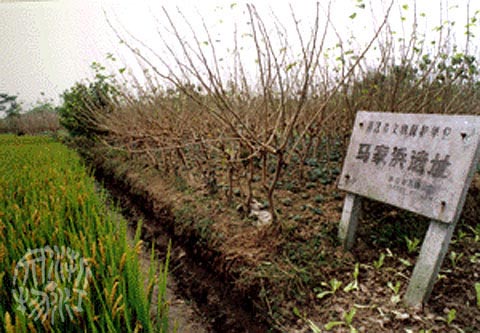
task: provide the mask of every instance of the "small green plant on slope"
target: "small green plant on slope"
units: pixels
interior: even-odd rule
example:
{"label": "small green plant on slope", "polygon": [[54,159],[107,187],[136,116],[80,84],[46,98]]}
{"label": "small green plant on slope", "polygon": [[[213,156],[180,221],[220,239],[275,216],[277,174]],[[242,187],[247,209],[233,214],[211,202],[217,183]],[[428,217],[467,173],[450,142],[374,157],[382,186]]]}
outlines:
{"label": "small green plant on slope", "polygon": [[407,249],[408,253],[413,253],[417,251],[420,243],[421,241],[419,238],[415,237],[411,240],[406,236],[405,235],[406,246],[407,244]]}
{"label": "small green plant on slope", "polygon": [[354,271],[352,275],[353,279],[347,286],[345,286],[343,290],[346,292],[349,292],[353,290],[358,290],[358,283],[359,269],[359,265],[358,262],[355,266]]}
{"label": "small green plant on slope", "polygon": [[457,316],[457,312],[456,309],[450,309],[447,314],[447,316],[445,320],[448,325],[451,325],[454,320],[455,320]]}
{"label": "small green plant on slope", "polygon": [[343,325],[348,327],[350,331],[350,333],[354,333],[358,332],[356,328],[352,325],[353,320],[356,313],[356,308],[352,308],[350,311],[346,312],[343,313],[343,320],[341,321],[332,321],[328,323],[324,326],[326,330],[331,330],[336,327],[338,326],[342,326]]}
{"label": "small green plant on slope", "polygon": [[390,280],[387,284],[388,288],[393,291],[393,294],[390,300],[394,304],[396,304],[400,302],[400,296],[399,294],[401,285],[400,281],[397,281],[394,285]]}
{"label": "small green plant on slope", "polygon": [[343,283],[335,278],[334,278],[329,281],[329,283],[323,282],[320,284],[324,287],[329,288],[329,290],[325,290],[318,293],[317,292],[316,298],[321,299],[325,297],[330,295],[334,295],[340,288],[342,284]]}
{"label": "small green plant on slope", "polygon": [[456,268],[459,261],[463,256],[465,254],[461,253],[458,253],[454,251],[451,251],[449,255],[449,258],[451,263],[454,269],[455,268]]}
{"label": "small green plant on slope", "polygon": [[373,264],[375,268],[375,269],[379,270],[383,265],[384,264],[385,254],[383,253],[381,253],[378,260],[374,260]]}
{"label": "small green plant on slope", "polygon": [[480,282],[476,282],[478,283],[475,283],[474,288],[475,288],[477,304],[477,308],[480,309]]}

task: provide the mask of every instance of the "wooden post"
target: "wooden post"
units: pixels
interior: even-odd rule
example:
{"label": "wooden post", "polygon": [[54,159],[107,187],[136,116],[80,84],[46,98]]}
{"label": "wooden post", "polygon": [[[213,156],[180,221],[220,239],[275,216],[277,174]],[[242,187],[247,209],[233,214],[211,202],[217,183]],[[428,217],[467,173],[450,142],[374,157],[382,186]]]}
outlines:
{"label": "wooden post", "polygon": [[421,304],[429,298],[434,284],[437,280],[437,276],[448,248],[456,223],[448,224],[433,220],[430,223],[429,228],[423,242],[420,254],[414,269],[405,297],[405,303],[410,306],[416,306]]}
{"label": "wooden post", "polygon": [[341,219],[339,227],[339,237],[342,242],[343,247],[345,251],[349,250],[353,245],[355,238],[356,228],[357,230],[358,219],[361,212],[361,197],[355,194],[347,193],[345,198],[343,210]]}

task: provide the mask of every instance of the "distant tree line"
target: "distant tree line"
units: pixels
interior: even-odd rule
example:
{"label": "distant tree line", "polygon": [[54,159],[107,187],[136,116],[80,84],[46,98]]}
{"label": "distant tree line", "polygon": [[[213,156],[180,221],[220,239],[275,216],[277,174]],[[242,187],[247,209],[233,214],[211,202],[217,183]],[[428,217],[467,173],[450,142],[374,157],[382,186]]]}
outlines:
{"label": "distant tree line", "polygon": [[21,105],[17,100],[18,96],[5,93],[0,93],[0,111],[5,117],[0,119],[0,133],[13,133],[19,135],[31,134],[30,135],[48,132],[55,132],[60,129],[60,125],[58,119],[57,111],[55,107],[51,102],[45,101],[39,102],[33,107],[25,112],[23,112]]}

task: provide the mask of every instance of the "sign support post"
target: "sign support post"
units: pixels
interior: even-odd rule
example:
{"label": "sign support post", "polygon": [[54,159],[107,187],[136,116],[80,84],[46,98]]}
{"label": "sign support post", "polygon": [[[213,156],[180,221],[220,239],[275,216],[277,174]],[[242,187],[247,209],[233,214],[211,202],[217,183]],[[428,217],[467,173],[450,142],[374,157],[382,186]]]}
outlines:
{"label": "sign support post", "polygon": [[444,258],[448,249],[449,245],[456,223],[447,224],[438,221],[432,220],[430,224],[422,246],[420,254],[416,264],[404,299],[406,304],[410,306],[416,306],[421,304],[429,298]]}
{"label": "sign support post", "polygon": [[361,214],[361,197],[355,194],[347,193],[344,203],[342,215],[339,228],[339,237],[342,243],[344,250],[346,251],[350,250],[353,245],[358,222],[359,215]]}

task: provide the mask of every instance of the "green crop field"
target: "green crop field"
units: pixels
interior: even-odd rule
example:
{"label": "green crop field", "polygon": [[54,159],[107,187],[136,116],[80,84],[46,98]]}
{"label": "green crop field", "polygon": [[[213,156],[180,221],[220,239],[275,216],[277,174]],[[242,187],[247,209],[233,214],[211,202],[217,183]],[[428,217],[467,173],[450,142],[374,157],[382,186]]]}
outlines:
{"label": "green crop field", "polygon": [[[168,263],[159,267],[151,266],[148,272],[142,273],[137,255],[143,248],[138,234],[133,241],[127,238],[126,223],[106,205],[105,194],[97,189],[93,179],[82,163],[78,155],[61,144],[45,137],[22,137],[2,135],[0,142],[0,331],[13,332],[140,332],[166,331],[168,325],[167,316],[168,308],[164,297]],[[159,294],[153,299],[157,284]]]}

